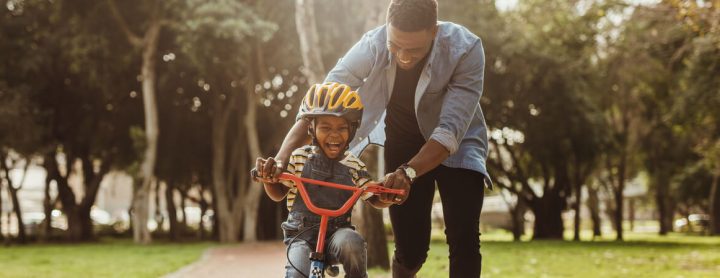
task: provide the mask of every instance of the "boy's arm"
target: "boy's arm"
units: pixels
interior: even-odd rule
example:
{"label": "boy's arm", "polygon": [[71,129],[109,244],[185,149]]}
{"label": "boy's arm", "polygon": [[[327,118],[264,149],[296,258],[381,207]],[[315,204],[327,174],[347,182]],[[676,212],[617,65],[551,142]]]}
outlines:
{"label": "boy's arm", "polygon": [[[310,123],[309,121],[300,119],[301,120],[297,120],[284,139],[280,149],[277,154],[272,160],[273,160],[270,165],[274,165],[276,161],[281,162],[282,164],[282,169],[286,169],[287,167],[293,151],[301,146],[309,144],[311,141],[308,131]],[[281,171],[277,171],[273,178],[277,178]]]}
{"label": "boy's arm", "polygon": [[281,183],[263,183],[266,194],[270,197],[273,201],[278,202],[282,201],[288,193],[289,189],[288,187]]}

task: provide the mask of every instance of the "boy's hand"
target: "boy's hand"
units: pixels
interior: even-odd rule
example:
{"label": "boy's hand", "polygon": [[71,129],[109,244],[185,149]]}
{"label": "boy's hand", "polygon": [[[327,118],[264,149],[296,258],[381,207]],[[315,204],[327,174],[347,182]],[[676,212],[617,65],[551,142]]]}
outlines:
{"label": "boy's hand", "polygon": [[280,161],[276,160],[272,157],[268,157],[267,159],[261,158],[257,158],[256,163],[256,168],[258,172],[259,178],[262,179],[267,180],[273,183],[279,182],[278,178],[284,169],[285,165]]}
{"label": "boy's hand", "polygon": [[385,203],[402,204],[406,201],[409,196],[410,190],[410,181],[401,169],[399,169],[394,172],[387,174],[383,182],[384,187],[394,189],[401,189],[405,191],[405,195],[387,194],[380,194],[380,201]]}

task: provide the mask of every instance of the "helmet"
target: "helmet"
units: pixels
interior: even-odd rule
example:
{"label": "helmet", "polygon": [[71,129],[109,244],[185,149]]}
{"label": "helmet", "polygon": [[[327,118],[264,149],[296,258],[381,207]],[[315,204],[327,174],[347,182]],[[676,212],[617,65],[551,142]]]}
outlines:
{"label": "helmet", "polygon": [[330,83],[313,85],[307,92],[301,104],[299,114],[299,118],[313,118],[319,116],[337,116],[346,119],[354,129],[360,126],[363,110],[363,106],[359,94],[351,89],[348,85],[337,83]]}
{"label": "helmet", "polygon": [[[339,83],[330,82],[322,84],[315,84],[308,90],[302,101],[299,111],[299,118],[304,119],[312,119],[319,116],[334,116],[341,117],[347,120],[350,126],[350,130],[349,139],[352,140],[361,123],[363,107],[359,94],[351,89],[350,86]],[[313,144],[317,144],[314,129],[311,125],[309,132],[313,140]]]}

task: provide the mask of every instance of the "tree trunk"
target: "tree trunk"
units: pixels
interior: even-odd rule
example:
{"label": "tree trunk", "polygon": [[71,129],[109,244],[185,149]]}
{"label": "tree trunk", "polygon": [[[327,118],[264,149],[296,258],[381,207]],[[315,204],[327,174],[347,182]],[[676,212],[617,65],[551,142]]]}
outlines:
{"label": "tree trunk", "polygon": [[630,227],[629,226],[631,232],[632,231],[634,230],[635,212],[635,198],[630,198],[628,201],[628,215]]}
{"label": "tree trunk", "polygon": [[[235,216],[236,204],[230,200],[234,197],[230,189],[230,184],[233,180],[227,178],[228,166],[226,162],[227,142],[227,125],[232,108],[223,105],[221,101],[216,99],[215,104],[218,110],[213,116],[212,141],[212,168],[213,190],[213,202],[215,206],[215,211],[216,231],[220,242],[225,243],[233,243],[238,241],[239,225],[240,219]],[[232,96],[230,103],[232,104],[237,96]]]}
{"label": "tree trunk", "polygon": [[615,201],[614,208],[615,206],[613,219],[614,221],[614,226],[616,230],[616,240],[620,241],[624,240],[623,231],[623,223],[624,215],[623,211],[624,199],[623,193],[624,187],[624,180],[619,180],[619,186],[614,191],[614,203]]}
{"label": "tree trunk", "polygon": [[672,231],[672,225],[673,211],[671,207],[670,201],[669,190],[669,179],[662,175],[656,179],[657,186],[656,193],[656,201],[658,209],[659,223],[660,227],[659,234],[664,236],[665,235]]}
{"label": "tree trunk", "polygon": [[20,204],[17,193],[18,189],[13,186],[10,182],[10,180],[8,177],[8,193],[11,199],[13,207],[13,211],[16,217],[18,229],[17,240],[20,243],[25,243],[26,239],[26,233],[24,223],[22,216],[22,212]]}
{"label": "tree trunk", "polygon": [[720,190],[719,186],[720,167],[714,172],[713,178],[709,200],[710,222],[710,233],[713,235],[720,235]]}
{"label": "tree trunk", "polygon": [[587,205],[590,213],[592,225],[593,233],[593,238],[597,238],[602,236],[601,225],[600,210],[599,205],[598,190],[592,186],[588,186],[588,200]]}
{"label": "tree trunk", "polygon": [[[3,200],[1,192],[2,192],[3,188],[3,184],[4,183],[0,182],[0,240],[3,240],[4,242],[4,235],[2,231],[3,231],[4,222],[1,220],[3,219],[2,214],[2,202]],[[9,227],[8,228],[9,230]]]}
{"label": "tree trunk", "polygon": [[[180,193],[180,208],[182,220],[182,225],[181,229],[180,234],[183,234],[188,227],[187,217],[185,209],[186,207],[187,193],[184,189],[180,188],[178,188],[178,192]],[[201,192],[201,198],[202,196],[202,190]],[[202,217],[201,220],[202,222]]]}
{"label": "tree trunk", "polygon": [[22,211],[17,193],[21,189],[24,184],[28,169],[30,164],[30,160],[26,158],[22,176],[18,186],[16,188],[10,176],[10,168],[15,166],[15,162],[9,165],[6,160],[8,155],[4,154],[0,154],[0,163],[5,173],[5,178],[7,183],[8,195],[10,197],[13,207],[13,211],[16,217],[18,229],[17,240],[20,243],[25,243],[26,239],[26,233],[23,219],[22,215]]}
{"label": "tree trunk", "polygon": [[157,142],[159,134],[158,115],[155,90],[156,76],[156,60],[158,43],[162,26],[162,20],[157,13],[151,15],[152,20],[149,22],[149,26],[142,39],[132,32],[117,8],[113,0],[109,0],[108,4],[111,14],[132,46],[142,49],[142,62],[141,69],[143,101],[145,117],[145,125],[146,147],[138,179],[138,185],[134,187],[135,191],[132,205],[133,215],[133,234],[135,243],[146,244],[151,243],[151,236],[147,227],[147,223],[149,216],[149,192],[151,188],[151,183],[154,179],[154,173],[157,156]]}
{"label": "tree trunk", "polygon": [[362,235],[367,243],[367,267],[370,268],[377,267],[385,269],[389,269],[389,256],[387,248],[387,242],[383,222],[382,210],[376,209],[364,202],[359,202],[356,206],[354,210],[353,224],[357,227],[358,232]]}
{"label": "tree trunk", "polygon": [[164,221],[164,217],[162,213],[161,206],[161,196],[164,194],[161,194],[161,183],[160,181],[156,179],[154,183],[154,201],[155,205],[154,214],[154,219],[157,224],[157,228],[156,231],[163,231]]}
{"label": "tree trunk", "polygon": [[154,176],[154,171],[157,158],[157,142],[159,134],[158,117],[155,88],[156,78],[156,62],[157,46],[162,26],[159,21],[153,21],[145,34],[143,48],[141,75],[142,75],[142,85],[145,120],[146,147],[140,175],[140,184],[137,188],[135,203],[133,207],[136,225],[134,227],[134,242],[142,244],[148,244],[152,241],[150,233],[147,227],[147,223],[149,216],[149,193]]}
{"label": "tree trunk", "polygon": [[580,226],[581,216],[580,218],[581,211],[582,193],[581,189],[581,184],[579,180],[575,180],[575,184],[574,188],[575,194],[575,202],[573,205],[575,213],[574,218],[574,234],[573,241],[580,241]]}
{"label": "tree trunk", "polygon": [[175,186],[174,181],[170,180],[166,183],[165,197],[168,216],[169,222],[169,236],[170,240],[175,241],[179,240],[179,222],[177,216],[177,211],[176,206],[174,200],[174,194]]}
{"label": "tree trunk", "polygon": [[302,71],[308,80],[308,84],[314,84],[322,82],[324,79],[325,73],[320,50],[319,38],[317,30],[314,12],[314,0],[296,0],[295,10],[296,27],[299,37],[301,54],[304,66]]}
{"label": "tree trunk", "polygon": [[562,218],[563,201],[561,197],[551,193],[554,191],[549,191],[544,194],[531,205],[532,210],[535,216],[534,231],[533,239],[563,239],[564,228]]}
{"label": "tree trunk", "polygon": [[246,134],[249,158],[246,156],[241,158],[240,169],[238,169],[239,179],[241,181],[249,183],[246,192],[243,211],[245,215],[244,220],[243,241],[257,241],[257,227],[260,199],[263,193],[262,186],[258,183],[252,180],[249,176],[249,168],[248,163],[251,158],[260,157],[261,153],[258,133],[256,124],[257,118],[257,104],[248,92],[253,92],[254,84],[247,84],[247,90],[249,99],[245,101],[246,105],[246,113],[243,118],[244,127]]}
{"label": "tree trunk", "polygon": [[520,196],[518,196],[516,204],[514,208],[511,208],[512,229],[513,237],[513,241],[517,241],[517,242],[521,241],[521,237],[525,234],[525,219],[524,215],[528,208],[527,201]]}
{"label": "tree trunk", "polygon": [[54,201],[52,199],[50,195],[50,190],[52,179],[51,175],[46,175],[43,204],[43,208],[45,219],[42,223],[39,240],[42,242],[46,242],[51,238],[52,234],[52,213]]}
{"label": "tree trunk", "polygon": [[79,207],[78,211],[78,216],[81,234],[81,240],[85,241],[93,239],[93,224],[91,216],[91,207]]}

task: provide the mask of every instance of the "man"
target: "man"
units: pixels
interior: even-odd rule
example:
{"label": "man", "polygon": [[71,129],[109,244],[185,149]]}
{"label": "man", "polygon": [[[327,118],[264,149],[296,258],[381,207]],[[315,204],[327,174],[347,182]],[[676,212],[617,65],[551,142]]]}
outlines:
{"label": "man", "polygon": [[[487,130],[479,103],[482,93],[484,66],[484,54],[481,40],[462,26],[447,22],[437,22],[437,0],[394,0],[390,3],[386,24],[367,33],[349,51],[328,74],[325,82],[337,82],[347,84],[358,91],[365,105],[365,113],[356,137],[351,144],[353,152],[359,153],[369,142],[385,142],[386,175],[384,184],[388,187],[406,189],[410,194],[403,196],[381,196],[381,202],[398,204],[389,208],[395,239],[395,248],[392,266],[393,277],[414,277],[426,259],[429,248],[431,223],[431,210],[436,182],[442,200],[447,239],[450,250],[450,277],[479,277],[481,266],[479,234],[479,219],[483,201],[485,186],[492,187],[485,165],[487,153]],[[288,134],[275,160],[268,159],[265,166],[273,169],[276,162],[284,168],[293,150],[307,142],[307,121],[298,120]]]}

